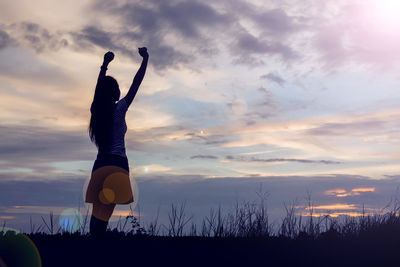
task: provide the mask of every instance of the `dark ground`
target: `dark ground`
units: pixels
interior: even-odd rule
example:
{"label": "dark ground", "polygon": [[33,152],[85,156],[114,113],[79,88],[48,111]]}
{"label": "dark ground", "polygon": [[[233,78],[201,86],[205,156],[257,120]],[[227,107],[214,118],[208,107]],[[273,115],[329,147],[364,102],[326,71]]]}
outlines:
{"label": "dark ground", "polygon": [[99,238],[67,234],[50,235],[32,234],[27,235],[35,244],[39,251],[43,266],[182,266],[400,266],[400,240],[390,236],[381,237],[377,239],[370,236],[349,238],[346,239],[326,236],[314,241],[306,237],[295,239],[273,237],[267,238],[218,238],[196,237],[170,237],[130,236],[116,235],[110,232],[106,236]]}

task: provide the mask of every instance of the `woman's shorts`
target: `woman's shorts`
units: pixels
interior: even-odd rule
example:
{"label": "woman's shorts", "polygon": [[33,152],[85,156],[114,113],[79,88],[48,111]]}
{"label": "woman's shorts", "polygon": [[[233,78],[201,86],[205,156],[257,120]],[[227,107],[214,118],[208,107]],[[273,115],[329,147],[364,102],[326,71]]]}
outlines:
{"label": "woman's shorts", "polygon": [[99,153],[95,161],[93,166],[90,180],[87,188],[85,202],[89,203],[108,204],[128,204],[134,201],[129,175],[129,171],[128,158],[112,154],[103,154]]}

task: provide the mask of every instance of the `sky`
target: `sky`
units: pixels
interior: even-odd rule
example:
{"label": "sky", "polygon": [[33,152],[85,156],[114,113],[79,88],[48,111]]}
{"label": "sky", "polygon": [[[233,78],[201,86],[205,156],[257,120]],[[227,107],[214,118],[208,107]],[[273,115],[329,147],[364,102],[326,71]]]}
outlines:
{"label": "sky", "polygon": [[[372,213],[379,213],[384,206],[397,196],[397,188],[400,184],[400,89],[399,63],[400,59],[400,5],[397,1],[283,0],[255,1],[233,0],[211,1],[181,0],[112,1],[98,0],[71,1],[29,0],[10,1],[0,0],[0,220],[12,227],[29,230],[29,215],[38,223],[52,211],[57,215],[69,208],[83,209],[91,207],[82,201],[97,151],[87,135],[95,84],[104,53],[112,50],[116,57],[109,65],[107,74],[117,79],[124,97],[141,62],[137,47],[147,46],[150,57],[146,75],[126,118],[128,129],[125,140],[132,181],[139,196],[134,204],[135,212],[145,220],[153,218],[158,210],[165,221],[171,203],[186,203],[187,211],[200,218],[219,205],[228,210],[237,201],[251,201],[257,198],[256,190],[261,186],[266,193],[269,211],[278,220],[286,203],[296,200],[299,214],[306,214],[305,197],[310,193],[320,214],[359,216],[363,205]],[[111,221],[128,214],[129,206],[117,206]]]}

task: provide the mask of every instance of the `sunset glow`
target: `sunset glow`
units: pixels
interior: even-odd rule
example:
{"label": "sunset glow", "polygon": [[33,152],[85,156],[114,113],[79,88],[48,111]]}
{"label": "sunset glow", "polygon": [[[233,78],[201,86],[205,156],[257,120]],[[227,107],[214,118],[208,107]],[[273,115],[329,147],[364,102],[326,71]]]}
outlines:
{"label": "sunset glow", "polygon": [[362,193],[369,192],[375,192],[375,188],[353,188],[355,189],[348,190],[348,191],[344,189],[338,189],[328,190],[324,192],[326,195],[330,195],[338,197],[345,197],[359,195]]}
{"label": "sunset glow", "polygon": [[351,192],[374,192],[375,190],[375,188],[356,188],[351,190],[353,191]]}
{"label": "sunset glow", "polygon": [[366,0],[368,1],[363,1],[361,2],[366,2],[366,4],[370,6],[370,10],[371,14],[375,14],[374,18],[378,19],[377,23],[384,23],[389,25],[390,26],[397,26],[400,22],[400,16],[399,18],[400,10],[400,2],[395,0],[385,0],[381,1],[375,0]]}
{"label": "sunset glow", "polygon": [[[329,204],[331,205],[327,205],[313,206],[312,209],[319,210],[354,210],[356,208],[354,204]],[[310,209],[310,207],[307,207],[307,209]]]}

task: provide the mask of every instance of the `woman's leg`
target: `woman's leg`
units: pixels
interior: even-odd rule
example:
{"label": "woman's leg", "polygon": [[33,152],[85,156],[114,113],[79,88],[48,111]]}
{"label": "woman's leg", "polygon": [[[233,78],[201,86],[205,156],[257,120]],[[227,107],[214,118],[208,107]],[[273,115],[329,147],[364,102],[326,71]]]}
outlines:
{"label": "woman's leg", "polygon": [[92,213],[95,217],[104,221],[108,221],[111,216],[116,205],[117,204],[111,203],[112,204],[93,203],[93,208]]}
{"label": "woman's leg", "polygon": [[91,215],[90,226],[90,233],[95,235],[97,234],[101,234],[106,232],[107,226],[109,219],[111,216],[116,205],[117,204],[111,204],[93,203],[92,216]]}

